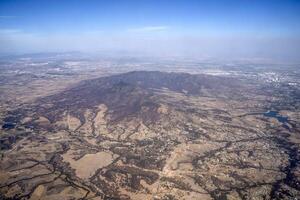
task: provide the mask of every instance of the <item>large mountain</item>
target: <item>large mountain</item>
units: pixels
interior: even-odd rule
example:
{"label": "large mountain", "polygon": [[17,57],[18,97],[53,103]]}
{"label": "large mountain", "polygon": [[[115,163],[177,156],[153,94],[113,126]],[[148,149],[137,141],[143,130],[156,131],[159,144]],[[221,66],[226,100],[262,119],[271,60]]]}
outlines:
{"label": "large mountain", "polygon": [[280,114],[273,115],[263,115],[269,108],[278,108],[283,104],[280,95],[270,98],[272,90],[279,93],[280,89],[272,88],[268,85],[260,85],[250,81],[216,76],[175,73],[138,71],[84,81],[62,92],[39,99],[32,103],[23,105],[8,113],[3,128],[12,133],[1,145],[5,152],[2,158],[0,176],[2,180],[0,186],[1,198],[64,199],[208,199],[269,199],[299,197],[299,166],[298,143],[292,139],[300,129],[298,124],[287,118],[284,122],[276,119]]}

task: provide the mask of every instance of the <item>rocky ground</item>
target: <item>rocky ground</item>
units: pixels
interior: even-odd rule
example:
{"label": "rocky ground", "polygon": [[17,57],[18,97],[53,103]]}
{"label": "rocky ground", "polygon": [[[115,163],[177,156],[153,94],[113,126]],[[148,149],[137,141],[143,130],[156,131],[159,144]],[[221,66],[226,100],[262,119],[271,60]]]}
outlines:
{"label": "rocky ground", "polygon": [[[235,77],[223,77],[200,74],[137,71],[83,81],[67,89],[40,98],[3,112],[3,119],[0,142],[1,151],[0,170],[0,199],[155,199],[160,200],[187,199],[300,199],[300,167],[299,163],[300,131],[300,90],[296,86],[286,85],[276,85]],[[265,115],[268,110],[276,111],[276,116]]]}

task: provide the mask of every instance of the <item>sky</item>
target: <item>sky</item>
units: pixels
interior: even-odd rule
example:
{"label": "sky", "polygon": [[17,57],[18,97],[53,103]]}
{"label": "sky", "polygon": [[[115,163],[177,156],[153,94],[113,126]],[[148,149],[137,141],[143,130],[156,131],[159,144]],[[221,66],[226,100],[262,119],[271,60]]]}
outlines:
{"label": "sky", "polygon": [[45,52],[78,51],[90,52],[105,51],[111,51],[120,52],[125,51],[148,55],[199,57],[222,57],[236,59],[255,59],[300,60],[300,0],[168,0],[27,0],[0,0],[0,53],[22,53]]}

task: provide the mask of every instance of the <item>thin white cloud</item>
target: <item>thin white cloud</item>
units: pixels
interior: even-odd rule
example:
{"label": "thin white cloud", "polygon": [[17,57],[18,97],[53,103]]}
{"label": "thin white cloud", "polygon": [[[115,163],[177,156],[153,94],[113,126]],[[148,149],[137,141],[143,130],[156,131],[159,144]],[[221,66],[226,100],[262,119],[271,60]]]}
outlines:
{"label": "thin white cloud", "polygon": [[15,18],[18,16],[6,15],[0,15],[0,19],[10,19]]}
{"label": "thin white cloud", "polygon": [[89,30],[87,31],[83,31],[82,33],[86,35],[92,34],[90,35],[98,34],[102,34],[105,32],[102,30]]}
{"label": "thin white cloud", "polygon": [[150,32],[165,31],[169,29],[169,27],[167,26],[147,26],[143,27],[136,28],[130,29],[127,30],[130,32]]}
{"label": "thin white cloud", "polygon": [[19,29],[0,29],[0,34],[11,34],[20,33],[23,31]]}

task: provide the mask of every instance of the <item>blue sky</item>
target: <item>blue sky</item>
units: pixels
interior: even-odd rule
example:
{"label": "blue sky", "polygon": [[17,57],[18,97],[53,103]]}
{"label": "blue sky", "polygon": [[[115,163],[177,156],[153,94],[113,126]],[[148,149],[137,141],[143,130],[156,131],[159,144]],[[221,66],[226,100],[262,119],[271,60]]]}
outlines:
{"label": "blue sky", "polygon": [[[214,50],[219,53],[232,49],[229,44],[236,38],[235,42],[243,46],[249,43],[251,48],[260,47],[267,43],[277,44],[278,48],[286,47],[288,51],[297,50],[300,36],[300,0],[211,0],[207,1],[195,0],[90,0],[0,0],[0,42],[5,45],[0,46],[0,52],[13,52],[81,50],[93,51],[107,49],[125,49],[133,50],[148,49],[152,46],[150,51],[155,51],[156,46],[158,50],[163,44],[184,52],[188,49],[192,49],[193,54],[197,54],[197,45],[205,47],[200,54],[205,54],[205,48],[214,54]],[[224,45],[229,45],[227,50]]]}

